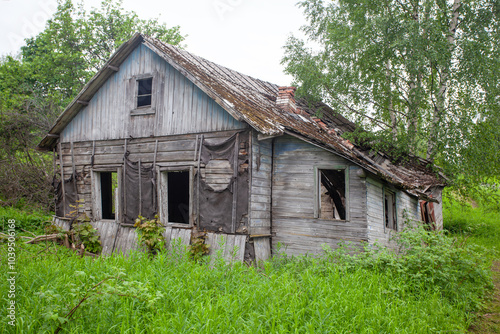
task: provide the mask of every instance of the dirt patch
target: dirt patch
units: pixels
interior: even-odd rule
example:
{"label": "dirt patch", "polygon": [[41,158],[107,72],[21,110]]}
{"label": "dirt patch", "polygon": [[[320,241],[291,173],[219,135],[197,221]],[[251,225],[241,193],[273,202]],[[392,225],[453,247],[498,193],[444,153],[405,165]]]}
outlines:
{"label": "dirt patch", "polygon": [[470,330],[471,333],[500,333],[500,261],[495,261],[492,268],[493,274],[493,278],[495,289],[492,300],[488,302],[486,306],[484,311],[471,327]]}

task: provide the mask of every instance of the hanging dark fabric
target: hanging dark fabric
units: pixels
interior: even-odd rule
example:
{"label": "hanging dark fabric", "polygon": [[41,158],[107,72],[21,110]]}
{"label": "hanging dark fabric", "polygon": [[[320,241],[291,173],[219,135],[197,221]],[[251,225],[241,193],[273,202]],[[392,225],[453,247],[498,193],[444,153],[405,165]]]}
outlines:
{"label": "hanging dark fabric", "polygon": [[52,183],[55,191],[56,203],[55,213],[57,217],[67,217],[71,212],[76,210],[77,201],[76,186],[76,182],[75,177],[71,174],[70,178],[64,181],[64,192],[65,198],[63,197],[62,184],[61,180],[56,178],[56,176],[54,176]]}
{"label": "hanging dark fabric", "polygon": [[225,140],[216,142],[204,139],[201,149],[201,161],[205,166],[203,170],[197,172],[202,174],[198,179],[199,209],[199,227],[204,230],[217,232],[234,233],[243,226],[247,225],[248,205],[248,155],[247,151],[248,141],[248,132],[241,132]]}
{"label": "hanging dark fabric", "polygon": [[154,171],[152,166],[147,167],[142,163],[140,167],[141,172],[139,174],[139,163],[130,161],[127,157],[125,160],[126,167],[124,170],[124,185],[125,191],[124,193],[126,197],[124,203],[126,203],[124,210],[124,224],[129,225],[134,224],[136,218],[140,215],[149,219],[154,218],[157,212],[155,199],[156,195],[154,177]]}

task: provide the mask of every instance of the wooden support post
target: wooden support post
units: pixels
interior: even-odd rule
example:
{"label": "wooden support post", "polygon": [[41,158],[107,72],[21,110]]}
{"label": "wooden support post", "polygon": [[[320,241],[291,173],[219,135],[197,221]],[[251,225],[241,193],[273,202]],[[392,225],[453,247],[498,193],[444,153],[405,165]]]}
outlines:
{"label": "wooden support post", "polygon": [[[126,181],[126,168],[127,164],[126,160],[127,146],[127,138],[125,138],[124,145],[123,166],[123,173],[122,184],[123,202],[124,204],[122,210],[122,215],[120,215],[121,220],[125,219],[126,213],[126,185],[125,187]],[[118,235],[121,229],[121,221],[117,220],[116,219],[117,224],[116,233],[114,238],[113,245],[111,251],[111,253],[113,253],[115,249]]]}
{"label": "wooden support post", "polygon": [[138,173],[139,181],[139,215],[143,216],[142,215],[142,174],[141,159],[139,159],[138,164],[138,169],[139,169]]}
{"label": "wooden support post", "polygon": [[59,144],[59,156],[60,160],[61,178],[61,183],[63,199],[63,211],[64,217],[66,214],[66,204],[65,187],[64,182],[65,184],[64,173],[63,163],[62,150],[62,146],[60,142]]}
{"label": "wooden support post", "polygon": [[158,212],[157,203],[156,189],[157,181],[156,164],[157,156],[158,144],[158,140],[156,140],[155,143],[155,147],[153,165],[152,169],[153,173],[153,207],[156,213]]}
{"label": "wooden support post", "polygon": [[[55,179],[56,173],[56,149],[54,146],[53,151],[53,173]],[[54,197],[54,202],[55,206],[54,207],[56,210],[57,212],[57,196]]]}
{"label": "wooden support post", "polygon": [[200,138],[200,143],[198,152],[197,173],[197,217],[198,217],[197,221],[198,229],[200,226],[200,182],[201,172],[200,168],[201,162],[201,156],[203,143],[204,139],[204,135],[202,134]]}
{"label": "wooden support post", "polygon": [[126,177],[127,163],[126,159],[127,147],[127,139],[125,139],[124,147],[123,166],[123,178],[122,182],[123,188],[123,204],[124,202],[123,209],[124,211],[122,217],[125,217],[126,215],[127,200],[126,199],[126,188],[127,190],[126,183]]}
{"label": "wooden support post", "polygon": [[197,159],[198,142],[198,140],[199,136],[197,135],[196,134],[195,144],[194,159],[195,162]]}
{"label": "wooden support post", "polygon": [[91,161],[91,167],[95,166],[94,165],[95,155],[95,140],[93,140],[92,152]]}
{"label": "wooden support post", "polygon": [[236,136],[235,141],[235,145],[233,173],[233,180],[232,187],[233,191],[232,214],[232,227],[231,232],[234,233],[236,232],[236,218],[237,211],[236,213],[237,199],[237,190],[238,192],[237,182],[239,163],[238,164],[239,148],[239,133],[237,133]]}
{"label": "wooden support post", "polygon": [[75,204],[76,207],[75,208],[77,214],[79,212],[78,203],[78,196],[77,181],[76,177],[77,177],[76,173],[76,169],[74,155],[74,144],[72,141],[70,144],[72,163],[72,174],[74,187],[75,195],[77,201]]}

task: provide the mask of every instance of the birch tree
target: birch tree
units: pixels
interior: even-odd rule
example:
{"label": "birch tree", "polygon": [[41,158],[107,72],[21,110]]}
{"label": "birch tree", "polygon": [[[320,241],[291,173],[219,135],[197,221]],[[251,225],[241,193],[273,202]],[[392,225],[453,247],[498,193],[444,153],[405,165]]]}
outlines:
{"label": "birch tree", "polygon": [[[371,130],[392,146],[423,157],[448,168],[450,173],[465,174],[466,168],[475,168],[465,160],[481,141],[481,132],[490,134],[500,131],[498,124],[500,69],[499,36],[500,2],[496,0],[471,1],[457,0],[339,0],[331,1],[306,0],[300,2],[309,24],[302,28],[306,40],[291,36],[285,47],[284,65],[299,87],[297,94],[324,100],[340,113],[357,122],[365,129]],[[481,172],[476,168],[477,175],[485,178],[500,175],[500,158]],[[488,147],[483,147],[483,154],[493,158],[498,156],[498,142],[494,142]]]}

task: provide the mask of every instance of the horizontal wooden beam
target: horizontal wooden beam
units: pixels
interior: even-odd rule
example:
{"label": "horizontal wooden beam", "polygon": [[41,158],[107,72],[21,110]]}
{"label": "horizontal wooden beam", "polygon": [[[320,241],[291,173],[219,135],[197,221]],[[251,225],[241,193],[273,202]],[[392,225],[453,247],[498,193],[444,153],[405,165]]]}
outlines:
{"label": "horizontal wooden beam", "polygon": [[107,65],[107,69],[108,68],[116,72],[120,71],[119,70],[119,67],[114,66],[110,65]]}
{"label": "horizontal wooden beam", "polygon": [[77,104],[83,105],[85,106],[89,105],[89,102],[88,101],[78,100],[77,99]]}

